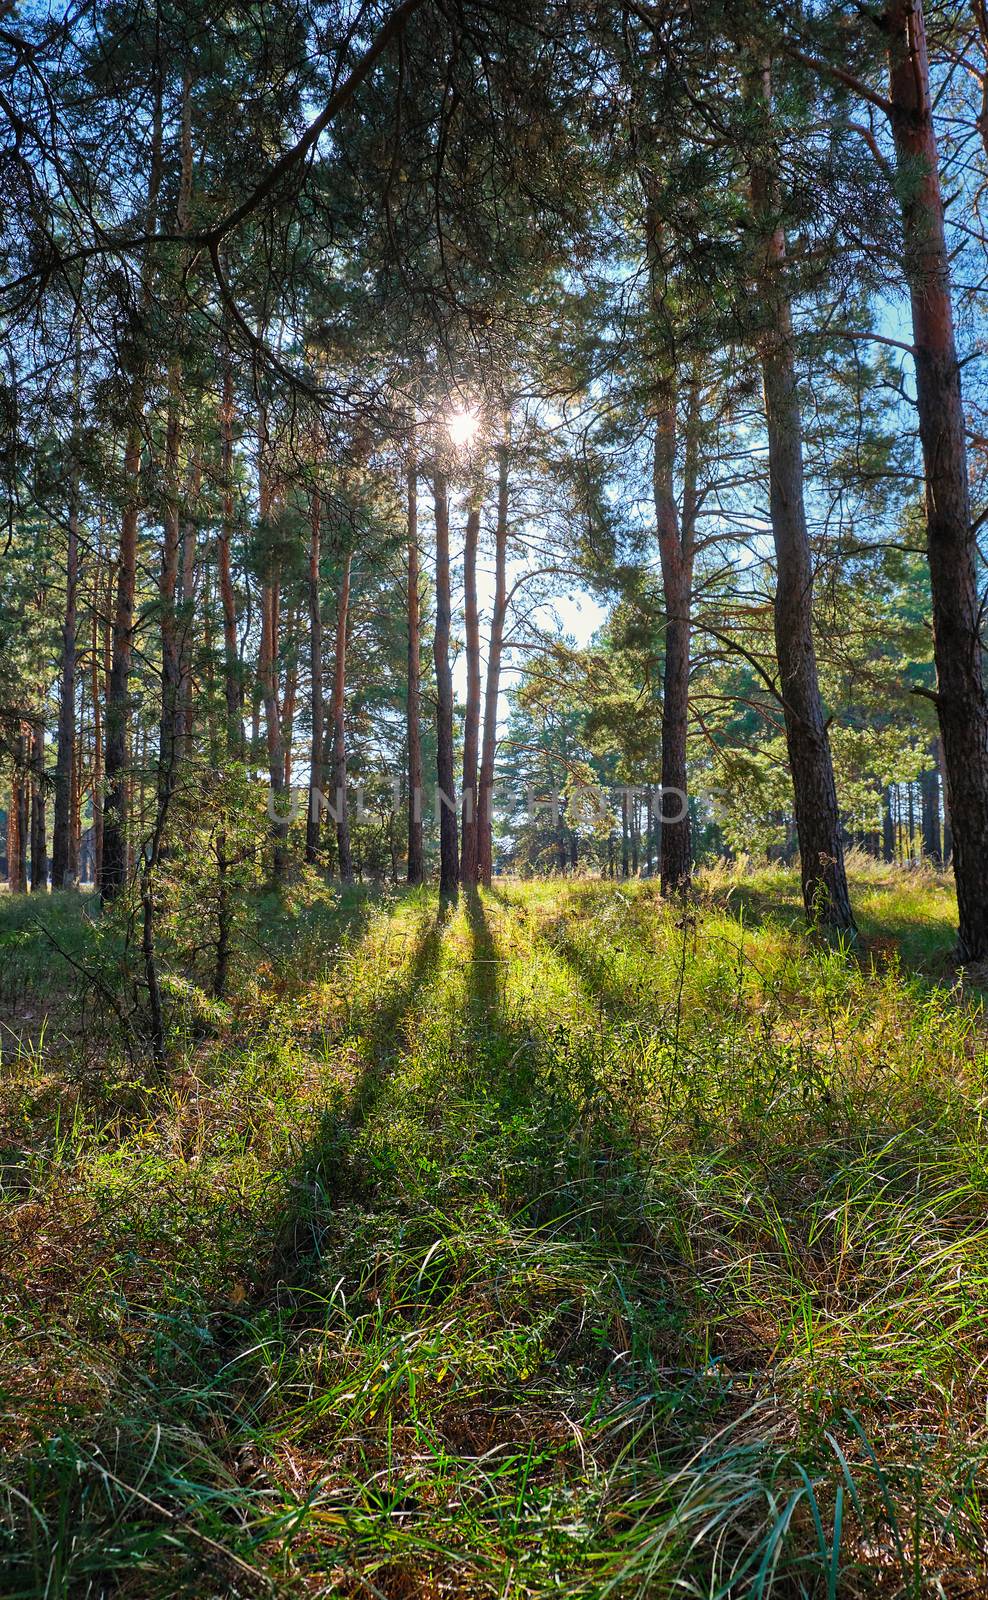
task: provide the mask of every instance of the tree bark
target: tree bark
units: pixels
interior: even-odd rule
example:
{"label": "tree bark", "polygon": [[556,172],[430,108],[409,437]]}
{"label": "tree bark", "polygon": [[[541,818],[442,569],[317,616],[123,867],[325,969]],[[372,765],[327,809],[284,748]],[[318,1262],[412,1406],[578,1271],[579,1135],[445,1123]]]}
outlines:
{"label": "tree bark", "polygon": [[[194,654],[196,617],[195,590],[198,549],[198,528],[190,508],[196,504],[201,490],[201,467],[197,461],[189,471],[185,507],[180,533],[181,562],[180,567],[178,632],[179,652],[178,662],[179,672],[178,686],[177,755],[179,764],[187,758],[191,747],[194,722]],[[208,597],[203,598],[204,627],[208,627]]]}
{"label": "tree bark", "polygon": [[85,723],[84,710],[85,694],[83,681],[78,692],[80,725],[75,741],[75,754],[71,776],[68,851],[66,881],[72,885],[77,885],[79,880],[81,841],[81,816],[84,788],[83,755],[85,740]]}
{"label": "tree bark", "polygon": [[[129,400],[129,420],[123,461],[124,493],[112,634],[112,656],[106,695],[102,872],[99,889],[103,902],[113,899],[124,887],[128,874],[128,735],[130,716],[130,674],[132,657],[137,555],[141,495],[140,474],[145,392],[144,372],[138,369],[132,377]],[[162,81],[159,67],[153,116],[152,147],[146,214],[146,233],[154,234],[162,166]],[[147,252],[142,268],[142,301],[146,312],[151,302],[151,254]]]}
{"label": "tree bark", "polygon": [[493,789],[497,731],[497,715],[504,632],[507,608],[506,560],[509,504],[509,452],[507,442],[498,446],[498,496],[495,538],[495,583],[485,690],[483,735],[478,788],[478,877],[485,886],[490,887],[493,873],[492,840]]}
{"label": "tree bark", "polygon": [[30,738],[30,887],[32,892],[44,892],[47,888],[46,809],[45,780],[45,733],[44,724],[40,717],[32,726]]}
{"label": "tree bark", "polygon": [[324,755],[323,635],[320,571],[321,551],[321,497],[318,489],[314,489],[311,496],[308,589],[310,632],[310,706],[311,738],[309,800],[306,821],[305,859],[312,865],[318,861],[322,797],[325,784]]}
{"label": "tree bark", "polygon": [[889,864],[893,863],[895,859],[895,831],[892,804],[893,793],[892,786],[888,785],[882,790],[882,859]]}
{"label": "tree bark", "polygon": [[284,695],[282,713],[282,736],[284,751],[284,780],[286,792],[290,794],[293,769],[293,746],[294,724],[298,683],[298,607],[293,604],[289,612],[287,630],[288,645]]}
{"label": "tree bark", "polygon": [[691,385],[688,406],[686,454],[682,519],[679,514],[675,491],[675,469],[678,424],[676,384],[670,379],[660,386],[654,445],[653,484],[666,620],[662,723],[662,795],[660,843],[661,894],[669,897],[689,888],[692,870],[692,843],[688,802],[687,752],[693,568],[694,562],[698,461],[697,437],[698,405],[696,385]]}
{"label": "tree bark", "polygon": [[[111,663],[106,697],[102,873],[100,881],[101,898],[108,902],[120,892],[127,879],[127,802],[128,794],[127,775],[128,727],[130,715],[129,683],[132,654],[140,493],[141,428],[135,425],[129,432],[125,450],[124,473],[129,497],[122,516],[113,620]],[[136,410],[142,397],[142,387],[135,385],[134,402]]]}
{"label": "tree bark", "polygon": [[415,456],[410,456],[407,469],[407,701],[406,705],[408,810],[407,882],[413,885],[422,884],[424,877],[424,862],[422,808],[422,785],[423,779],[420,717],[420,667],[421,634],[417,513],[418,480]]}
{"label": "tree bark", "polygon": [[95,603],[93,607],[91,622],[91,691],[93,706],[93,761],[92,765],[93,857],[93,884],[98,889],[102,880],[103,854],[103,777],[102,756],[103,748],[102,725],[102,698],[100,682],[100,633],[98,615],[100,587],[100,574],[98,569],[94,585]]}
{"label": "tree bark", "polygon": [[[803,898],[808,917],[841,931],[854,931],[847,885],[835,783],[827,727],[819,687],[813,630],[813,567],[805,513],[803,486],[802,424],[794,355],[791,307],[784,281],[786,247],[784,233],[776,215],[776,185],[770,168],[756,162],[751,175],[752,206],[758,237],[753,268],[761,321],[759,340],[768,443],[770,511],[777,571],[774,611],[776,649],[800,855]],[[748,81],[768,123],[770,119],[771,85],[769,69],[763,68]]]}
{"label": "tree bark", "polygon": [[943,804],[943,862],[945,866],[952,865],[953,851],[953,837],[949,805],[949,794],[947,786],[942,736],[938,736],[935,742],[938,768]]}
{"label": "tree bark", "polygon": [[480,506],[472,503],[467,516],[464,556],[464,580],[466,667],[466,699],[464,725],[460,881],[467,888],[476,887],[478,867],[478,810],[477,801],[481,683],[480,641],[477,584],[477,563],[480,522]]}
{"label": "tree bark", "polygon": [[938,867],[943,863],[940,820],[940,781],[935,748],[931,746],[932,764],[920,774],[923,854]]}
{"label": "tree bark", "polygon": [[23,727],[20,727],[13,740],[10,808],[8,815],[7,846],[7,872],[9,889],[13,893],[26,893],[27,888],[28,814],[28,786],[25,780],[25,771],[27,764]]}
{"label": "tree bark", "polygon": [[287,870],[287,844],[289,821],[283,810],[287,804],[284,749],[278,693],[278,632],[279,580],[276,572],[263,582],[261,597],[261,631],[259,644],[258,665],[265,723],[265,738],[269,779],[278,817],[271,823],[274,842],[273,869],[276,881],[283,879]]}
{"label": "tree bark", "polygon": [[434,491],[436,546],[436,614],[434,636],[434,657],[437,686],[437,759],[438,801],[440,816],[440,892],[444,895],[454,894],[458,888],[459,874],[453,735],[453,691],[450,653],[451,612],[448,491],[445,475],[437,469],[434,478]]}
{"label": "tree bark", "polygon": [[243,691],[238,655],[237,612],[231,565],[231,545],[234,525],[233,446],[234,399],[232,370],[228,360],[224,372],[221,412],[223,503],[217,545],[218,571],[223,618],[224,658],[224,683],[226,714],[226,746],[229,760],[244,760]]}
{"label": "tree bark", "polygon": [[348,550],[343,559],[337,606],[334,677],[332,706],[333,730],[334,807],[336,812],[336,830],[339,874],[343,884],[353,883],[354,873],[351,847],[347,793],[347,764],[345,712],[346,670],[351,571],[351,555]]}
{"label": "tree bark", "polygon": [[[289,822],[286,812],[288,800],[285,781],[285,759],[279,693],[279,633],[280,577],[276,566],[266,574],[261,586],[261,625],[258,656],[258,675],[265,720],[265,741],[269,779],[276,819],[272,821],[273,853],[273,875],[276,882],[283,880],[288,867],[287,846]],[[258,432],[258,509],[262,524],[270,517],[273,501],[268,454],[269,444],[267,410],[262,407]]]}
{"label": "tree bark", "polygon": [[54,778],[54,803],[52,865],[52,886],[55,890],[71,886],[77,875],[77,858],[73,864],[74,802],[74,779],[76,748],[76,694],[77,614],[79,563],[79,495],[78,476],[74,474],[70,500],[66,565],[66,595],[62,634],[56,764]]}
{"label": "tree bark", "polygon": [[177,360],[172,361],[169,372],[164,474],[166,499],[159,587],[161,643],[161,713],[159,737],[158,778],[159,802],[167,807],[173,785],[178,756],[181,682],[181,655],[176,608],[180,552],[181,511],[180,506],[179,465],[182,431],[180,384],[181,370]]}
{"label": "tree bark", "polygon": [[892,0],[882,19],[888,42],[891,121],[899,170],[905,273],[910,290],[920,435],[926,480],[927,546],[931,583],[934,656],[937,672],[937,710],[943,746],[959,917],[958,958],[968,962],[988,959],[988,701],[984,679],[977,564],[977,541],[970,511],[964,413],[954,331],[950,275],[921,0]]}

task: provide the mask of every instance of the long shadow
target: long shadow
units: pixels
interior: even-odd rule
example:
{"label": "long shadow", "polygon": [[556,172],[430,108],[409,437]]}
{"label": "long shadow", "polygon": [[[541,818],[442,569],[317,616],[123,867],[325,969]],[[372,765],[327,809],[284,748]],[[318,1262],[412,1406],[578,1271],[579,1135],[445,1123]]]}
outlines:
{"label": "long shadow", "polygon": [[319,1271],[322,1214],[358,1197],[363,1187],[361,1176],[353,1170],[350,1152],[355,1134],[371,1115],[408,1043],[405,1027],[418,998],[435,976],[441,956],[444,930],[456,906],[441,900],[435,913],[423,922],[413,947],[363,1033],[367,1051],[366,1064],[343,1109],[324,1114],[319,1129],[300,1154],[288,1184],[288,1199],[276,1224],[277,1241],[265,1269],[256,1275],[256,1304],[263,1304],[278,1285],[301,1291]]}
{"label": "long shadow", "polygon": [[465,913],[471,937],[470,974],[467,987],[469,1003],[477,1011],[488,1016],[497,1007],[499,990],[499,969],[501,962],[487,915],[479,892],[474,888],[464,894]]}
{"label": "long shadow", "polygon": [[[480,894],[466,900],[472,944],[467,1000],[481,1053],[488,1094],[498,1110],[489,1134],[492,1162],[501,1165],[506,1146],[516,1156],[506,1164],[501,1203],[515,1224],[559,1240],[612,1246],[620,1258],[635,1254],[641,1242],[648,1163],[640,1152],[628,1110],[605,1084],[596,1080],[597,1051],[583,1026],[510,1009],[507,1001],[509,957],[501,955]],[[490,899],[511,911],[511,899],[495,891]],[[654,1267],[654,1239],[648,1238],[648,1261]]]}
{"label": "long shadow", "polygon": [[[652,991],[629,994],[628,989],[615,974],[611,942],[603,941],[592,948],[579,944],[568,931],[567,924],[584,916],[586,902],[594,897],[584,893],[549,926],[537,927],[537,937],[563,961],[587,998],[600,1012],[617,1021],[630,1020],[640,1015],[644,1002],[653,1010],[657,999]],[[499,896],[502,904],[509,909],[512,903],[508,897]],[[631,939],[635,933],[629,928],[626,936]]]}
{"label": "long shadow", "polygon": [[355,1128],[369,1115],[396,1061],[409,1042],[403,1027],[412,1012],[418,995],[434,978],[441,955],[444,932],[455,910],[455,902],[441,898],[435,914],[418,932],[411,954],[403,965],[399,979],[389,989],[385,1003],[377,1009],[366,1033],[370,1048],[371,1060],[363,1075],[348,1112],[348,1120]]}

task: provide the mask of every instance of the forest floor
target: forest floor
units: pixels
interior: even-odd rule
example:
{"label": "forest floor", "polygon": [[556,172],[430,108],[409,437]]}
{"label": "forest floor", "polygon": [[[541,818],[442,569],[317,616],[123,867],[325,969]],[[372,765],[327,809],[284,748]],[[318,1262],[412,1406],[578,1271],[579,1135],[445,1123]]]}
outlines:
{"label": "forest floor", "polygon": [[508,883],[441,909],[433,891],[340,892],[311,879],[254,907],[227,1005],[173,980],[170,1066],[157,1074],[116,1038],[112,983],[83,999],[79,966],[113,972],[112,937],[89,920],[82,897],[0,901],[0,1592],[5,1596],[305,1596],[440,1597],[985,1595],[988,1434],[988,1028],[978,987],[957,985],[948,965],[953,900],[943,879],[871,868],[853,877],[863,934],[855,949],[834,948],[801,928],[792,874],[711,872],[690,909],[663,908],[652,883]]}

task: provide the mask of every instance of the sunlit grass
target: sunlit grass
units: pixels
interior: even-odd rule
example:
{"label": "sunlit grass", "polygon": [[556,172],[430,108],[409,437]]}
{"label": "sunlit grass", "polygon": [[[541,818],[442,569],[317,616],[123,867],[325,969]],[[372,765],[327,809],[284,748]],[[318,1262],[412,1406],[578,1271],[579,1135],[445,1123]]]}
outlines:
{"label": "sunlit grass", "polygon": [[[802,929],[792,874],[718,870],[688,907],[663,907],[652,884],[514,883],[443,908],[430,891],[344,894],[308,879],[287,900],[260,903],[222,1015],[182,1002],[187,1021],[164,1078],[73,1035],[44,946],[21,906],[0,906],[0,947],[15,950],[20,1008],[33,1016],[2,1059],[5,1461],[1,1473],[0,1592],[28,1596],[121,1593],[438,1596],[954,1594],[983,1567],[988,1335],[988,1160],[982,1131],[988,1058],[982,1005],[941,964],[950,890],[932,874],[857,874],[862,940],[843,950]],[[96,937],[76,905],[58,904],[62,940],[84,955]]]}

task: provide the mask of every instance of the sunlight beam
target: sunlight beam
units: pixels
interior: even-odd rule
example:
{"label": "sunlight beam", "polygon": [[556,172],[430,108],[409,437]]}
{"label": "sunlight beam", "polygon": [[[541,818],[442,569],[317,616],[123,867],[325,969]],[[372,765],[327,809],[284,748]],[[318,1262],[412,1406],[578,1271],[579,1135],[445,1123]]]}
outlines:
{"label": "sunlight beam", "polygon": [[467,408],[454,411],[447,416],[446,425],[450,440],[455,449],[468,448],[473,442],[480,428],[480,416],[477,410]]}

